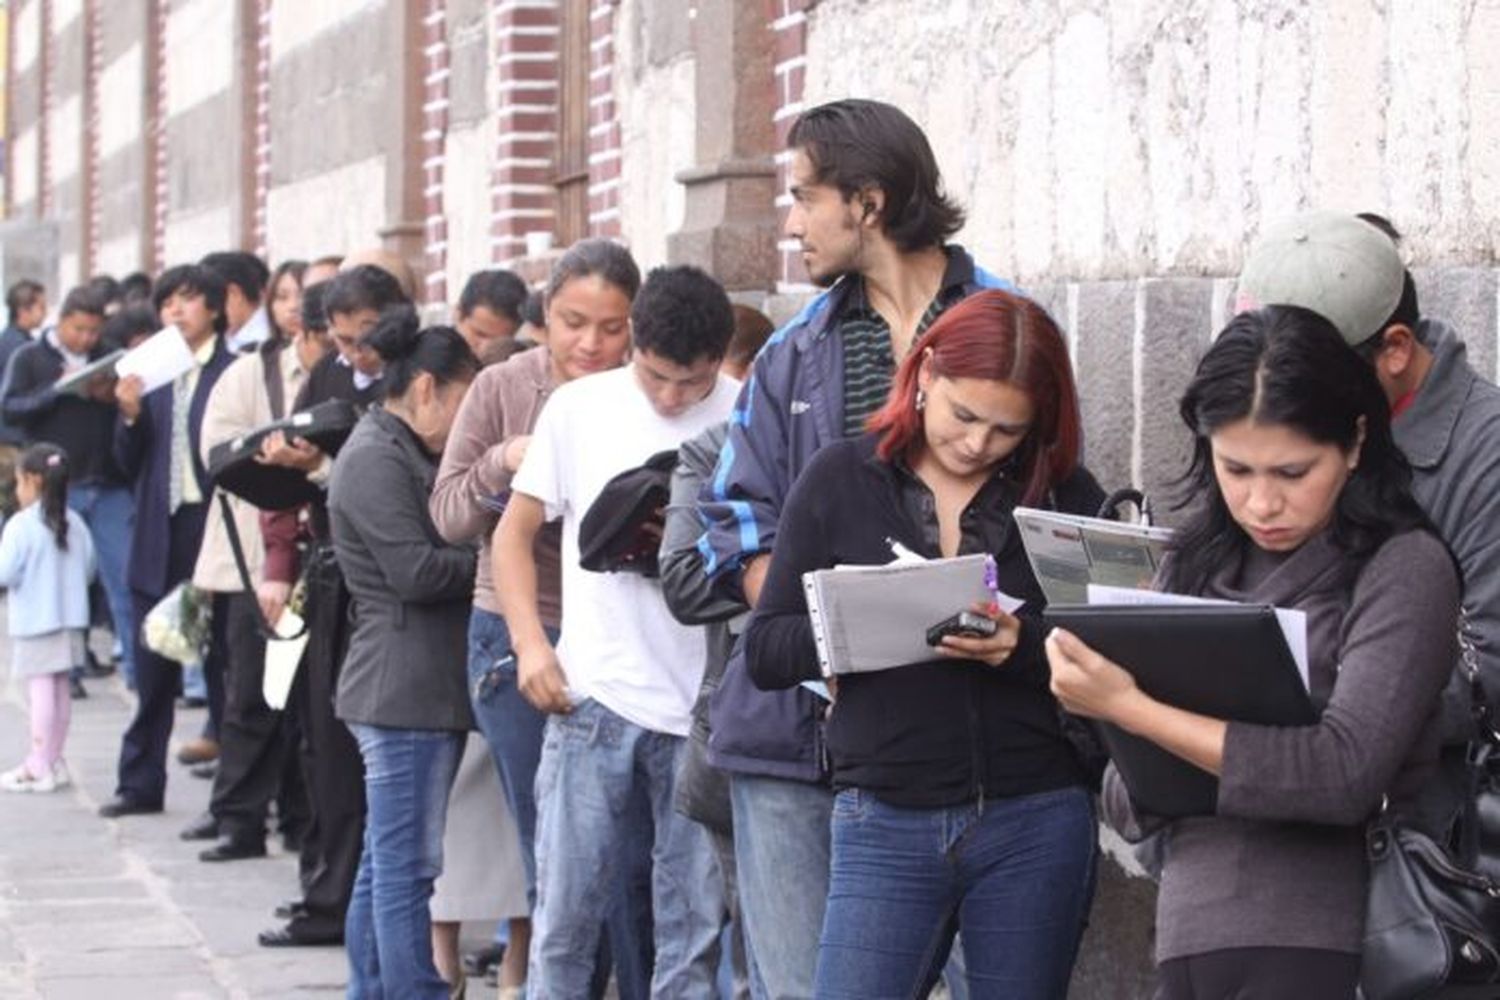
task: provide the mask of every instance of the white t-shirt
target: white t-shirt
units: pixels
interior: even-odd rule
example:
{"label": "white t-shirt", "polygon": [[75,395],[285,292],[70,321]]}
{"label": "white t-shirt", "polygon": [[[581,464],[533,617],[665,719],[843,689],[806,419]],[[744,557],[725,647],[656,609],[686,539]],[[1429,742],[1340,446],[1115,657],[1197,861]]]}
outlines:
{"label": "white t-shirt", "polygon": [[703,628],[680,625],[670,614],[657,582],[632,573],[596,573],[580,567],[579,528],[582,519],[609,479],[727,419],[739,389],[737,381],[721,375],[709,396],[686,412],[668,420],[654,411],[630,364],[622,368],[578,379],[557,388],[542,410],[512,489],[543,502],[549,520],[562,518],[562,622],[557,654],[575,702],[590,697],[629,721],[649,730],[683,736],[689,732],[691,707],[700,687],[705,655]]}

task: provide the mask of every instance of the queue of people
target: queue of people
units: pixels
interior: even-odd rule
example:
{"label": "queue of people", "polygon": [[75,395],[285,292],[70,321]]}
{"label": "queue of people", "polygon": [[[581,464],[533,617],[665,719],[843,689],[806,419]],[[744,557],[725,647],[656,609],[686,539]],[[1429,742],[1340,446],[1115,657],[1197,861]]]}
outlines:
{"label": "queue of people", "polygon": [[[262,945],[345,946],[351,998],[463,996],[459,922],[493,921],[500,997],[602,997],[923,997],[942,981],[952,997],[1065,997],[1096,889],[1100,819],[1153,855],[1159,879],[1156,955],[1163,998],[1357,996],[1368,891],[1364,825],[1384,811],[1443,841],[1464,812],[1468,690],[1455,669],[1465,648],[1491,694],[1500,695],[1500,608],[1486,558],[1498,543],[1500,392],[1468,365],[1459,333],[1424,315],[1395,230],[1383,217],[1313,211],[1270,227],[1247,256],[1236,316],[1215,336],[1178,404],[1194,448],[1182,484],[1186,508],[1154,588],[1305,612],[1313,725],[1267,726],[1191,712],[1142,692],[1129,670],[1042,619],[1046,601],[1011,515],[1022,506],[1093,517],[1113,487],[1090,474],[1066,334],[1044,309],[951,241],[964,223],[917,123],[886,103],[847,99],[803,111],[789,132],[793,202],[785,226],[821,292],[779,330],[696,267],[641,268],[622,245],[590,238],[563,250],[539,293],[504,271],[474,275],[447,325],[422,325],[406,265],[379,251],[269,268],[250,254],[223,252],[161,274],[143,308],[96,282],[70,292],[47,328],[44,289],[24,282],[10,289],[0,459],[14,463],[17,506],[0,541],[16,672],[29,678],[32,748],[0,787],[41,793],[65,785],[69,678],[81,662],[96,574],[136,700],[106,818],[162,811],[180,664],[137,642],[144,617],[179,584],[192,582],[212,610],[203,664],[212,712],[188,759],[214,762],[209,810],[182,831],[211,863],[264,856],[271,819],[299,861],[299,883]],[[983,553],[1014,608],[978,604],[988,633],[947,635],[911,663],[824,680],[803,574],[840,566],[881,566],[903,553],[936,559]],[[1107,722],[1218,779],[1214,813],[1171,820],[1142,810],[1092,730]],[[265,438],[254,461],[298,482],[304,499],[260,510],[208,474],[213,447],[332,402],[360,415],[339,447],[285,429]],[[103,373],[76,392],[54,388],[69,373],[168,324],[194,356],[190,370],[158,390]],[[307,645],[284,711],[263,698],[266,651],[290,607],[306,622]]]}

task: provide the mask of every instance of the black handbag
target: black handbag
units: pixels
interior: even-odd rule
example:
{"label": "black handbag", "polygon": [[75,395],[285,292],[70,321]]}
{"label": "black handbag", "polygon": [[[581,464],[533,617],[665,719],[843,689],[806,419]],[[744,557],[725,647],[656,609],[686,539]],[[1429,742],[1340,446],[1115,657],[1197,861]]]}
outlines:
{"label": "black handbag", "polygon": [[1453,850],[1419,830],[1401,823],[1385,805],[1368,827],[1369,893],[1360,982],[1363,1000],[1414,1000],[1418,998],[1492,997],[1500,994],[1500,882],[1493,875],[1500,867],[1500,793],[1495,772],[1500,756],[1500,741],[1479,676],[1476,657],[1460,625],[1461,666],[1470,684],[1476,732],[1469,754],[1472,802],[1467,804],[1462,825],[1469,826],[1456,840],[1467,847]]}

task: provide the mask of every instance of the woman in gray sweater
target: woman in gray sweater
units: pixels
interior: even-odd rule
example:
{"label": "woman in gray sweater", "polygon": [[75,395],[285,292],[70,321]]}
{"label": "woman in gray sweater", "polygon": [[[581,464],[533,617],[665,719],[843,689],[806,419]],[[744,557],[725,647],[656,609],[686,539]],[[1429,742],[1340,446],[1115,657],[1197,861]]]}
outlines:
{"label": "woman in gray sweater", "polygon": [[350,970],[349,997],[395,996],[446,1000],[450,989],[434,967],[429,911],[433,882],[442,869],[442,840],[449,792],[466,734],[473,726],[465,673],[465,629],[476,564],[475,548],[444,543],[428,514],[428,500],[440,455],[460,401],[480,366],[458,331],[443,326],[420,330],[411,306],[388,307],[364,342],[382,358],[384,402],[366,413],[338,455],[329,487],[329,509],[336,556],[352,598],[353,628],[336,695],[336,713],[354,735],[364,761],[367,814],[362,854],[344,926]]}
{"label": "woman in gray sweater", "polygon": [[[1159,585],[1186,594],[1298,608],[1307,612],[1310,692],[1322,718],[1305,727],[1267,727],[1204,717],[1157,701],[1138,690],[1129,674],[1061,629],[1047,639],[1053,691],[1069,710],[1105,720],[1162,747],[1220,779],[1216,813],[1167,825],[1158,916],[1157,957],[1163,998],[1279,997],[1353,998],[1356,994],[1367,890],[1362,829],[1384,797],[1407,820],[1427,826],[1417,795],[1435,771],[1438,755],[1438,700],[1455,661],[1459,584],[1454,562],[1410,494],[1410,468],[1392,440],[1388,408],[1372,370],[1321,317],[1301,309],[1273,307],[1234,318],[1203,359],[1180,407],[1196,444],[1187,481],[1201,501],[1179,535]],[[1106,777],[1105,810],[1108,821],[1130,839],[1163,823],[1136,813],[1114,770]]]}

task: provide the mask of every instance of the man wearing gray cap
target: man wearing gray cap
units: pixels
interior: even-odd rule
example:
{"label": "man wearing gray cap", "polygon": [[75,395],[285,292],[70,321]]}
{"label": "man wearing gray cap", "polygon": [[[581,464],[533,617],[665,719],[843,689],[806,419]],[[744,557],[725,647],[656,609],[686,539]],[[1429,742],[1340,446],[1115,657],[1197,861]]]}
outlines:
{"label": "man wearing gray cap", "polygon": [[[1500,388],[1480,376],[1466,360],[1464,342],[1443,322],[1421,317],[1415,284],[1399,257],[1397,231],[1380,216],[1314,211],[1272,226],[1249,252],[1240,281],[1237,309],[1286,304],[1307,308],[1332,322],[1351,346],[1370,361],[1392,407],[1394,437],[1413,467],[1413,491],[1459,562],[1463,577],[1467,635],[1477,651],[1480,672],[1492,702],[1500,698],[1500,499]],[[1468,732],[1468,719],[1455,711],[1467,704],[1461,688],[1449,686],[1456,697],[1444,698],[1452,734],[1462,740]]]}

